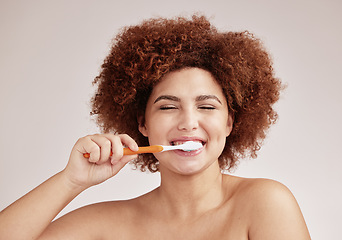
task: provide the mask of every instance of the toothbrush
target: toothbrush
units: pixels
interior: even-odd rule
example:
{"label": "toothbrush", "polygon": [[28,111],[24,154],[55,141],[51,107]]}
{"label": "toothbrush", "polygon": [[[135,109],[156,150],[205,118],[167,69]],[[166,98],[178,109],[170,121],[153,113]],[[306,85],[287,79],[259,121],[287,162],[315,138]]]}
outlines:
{"label": "toothbrush", "polygon": [[184,143],[183,144],[171,146],[155,145],[144,147],[139,147],[139,150],[135,152],[136,151],[133,151],[128,148],[124,148],[124,155],[132,155],[140,153],[154,153],[167,151],[174,150],[193,151],[198,149],[202,147],[202,144],[198,142],[188,141]]}
{"label": "toothbrush", "polygon": [[[171,146],[155,145],[144,147],[139,147],[139,150],[137,151],[133,151],[128,148],[124,148],[124,155],[131,155],[143,153],[153,153],[162,152],[166,151],[175,150],[192,151],[197,150],[202,147],[202,144],[198,142],[190,141],[188,141],[184,143],[183,144]],[[89,158],[91,154],[87,153],[82,154],[85,158]]]}

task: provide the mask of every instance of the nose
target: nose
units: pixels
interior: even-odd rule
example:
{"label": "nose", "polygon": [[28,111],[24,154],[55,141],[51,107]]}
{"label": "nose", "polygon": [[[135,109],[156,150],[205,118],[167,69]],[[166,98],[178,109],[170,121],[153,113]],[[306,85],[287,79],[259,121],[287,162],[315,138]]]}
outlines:
{"label": "nose", "polygon": [[197,115],[193,110],[187,109],[189,110],[185,110],[181,111],[179,118],[178,126],[178,130],[183,131],[193,131],[197,129],[198,129],[199,124],[198,120],[199,120]]}

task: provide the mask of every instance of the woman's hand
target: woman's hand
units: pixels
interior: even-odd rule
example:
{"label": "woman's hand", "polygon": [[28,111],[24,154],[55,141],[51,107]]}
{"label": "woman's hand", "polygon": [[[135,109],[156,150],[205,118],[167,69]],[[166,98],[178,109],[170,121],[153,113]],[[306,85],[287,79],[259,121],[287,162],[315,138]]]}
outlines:
{"label": "woman's hand", "polygon": [[[118,135],[110,134],[96,134],[94,135],[90,135],[79,139],[74,146],[71,153],[69,161],[66,167],[63,171],[64,174],[70,182],[75,187],[87,188],[100,183],[114,176],[130,161],[137,157],[137,155],[131,155],[123,156],[123,147],[126,146],[134,151],[138,151],[138,145],[131,137],[125,134]],[[91,157],[87,158],[82,155],[85,153],[89,153]]]}
{"label": "woman's hand", "polygon": [[[115,175],[124,167],[126,163],[138,156],[137,155],[123,156],[123,146],[126,146],[135,151],[139,149],[135,141],[127,135],[123,135],[104,134],[102,135],[93,135],[84,137],[78,140],[72,150],[69,161],[65,169],[52,177],[0,212],[0,239],[38,239],[47,228],[51,222],[64,207],[81,192],[92,185],[98,184]],[[85,158],[82,154],[89,153],[91,157]],[[112,150],[113,156],[110,156]]]}

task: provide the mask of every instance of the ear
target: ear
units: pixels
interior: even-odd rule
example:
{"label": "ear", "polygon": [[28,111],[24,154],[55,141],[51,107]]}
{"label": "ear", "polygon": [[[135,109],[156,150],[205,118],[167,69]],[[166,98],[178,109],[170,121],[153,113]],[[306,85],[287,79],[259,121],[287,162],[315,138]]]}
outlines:
{"label": "ear", "polygon": [[227,123],[226,134],[227,138],[230,134],[232,130],[233,126],[234,118],[232,114],[230,113],[229,112],[228,117]]}
{"label": "ear", "polygon": [[143,136],[148,137],[148,132],[145,124],[145,120],[144,116],[138,116],[138,125],[139,125],[138,127],[140,132]]}

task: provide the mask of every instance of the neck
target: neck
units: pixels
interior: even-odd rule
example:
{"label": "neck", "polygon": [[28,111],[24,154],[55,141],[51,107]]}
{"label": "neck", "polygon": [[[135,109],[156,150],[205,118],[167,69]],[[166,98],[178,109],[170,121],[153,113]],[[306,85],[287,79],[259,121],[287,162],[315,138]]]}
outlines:
{"label": "neck", "polygon": [[166,172],[161,170],[161,184],[158,190],[159,196],[162,202],[163,209],[168,213],[178,217],[185,218],[190,217],[192,218],[197,215],[201,215],[203,213],[220,206],[224,200],[224,190],[222,186],[222,175],[218,164],[213,164],[207,169],[199,173],[190,175],[181,175],[168,171]]}

